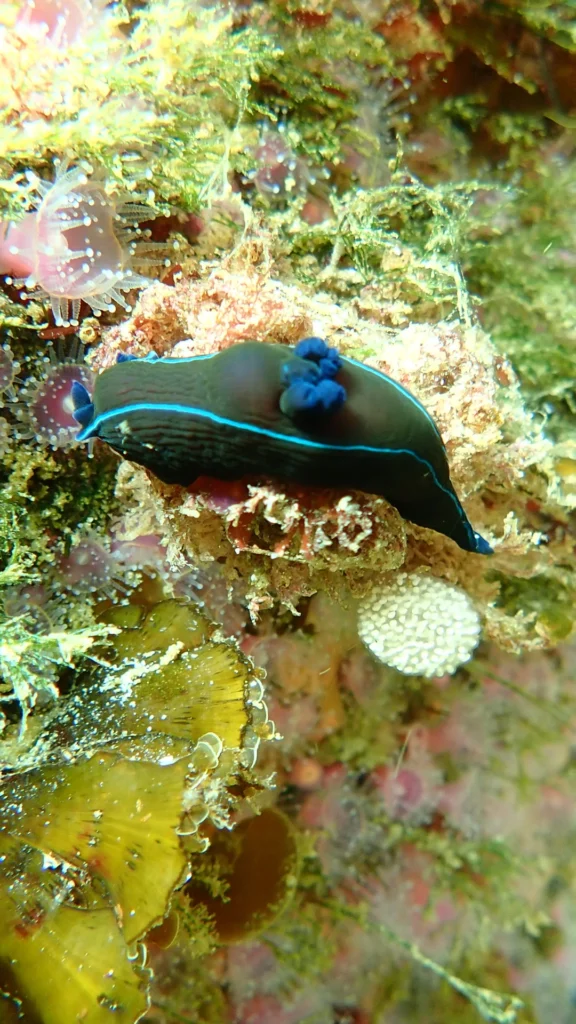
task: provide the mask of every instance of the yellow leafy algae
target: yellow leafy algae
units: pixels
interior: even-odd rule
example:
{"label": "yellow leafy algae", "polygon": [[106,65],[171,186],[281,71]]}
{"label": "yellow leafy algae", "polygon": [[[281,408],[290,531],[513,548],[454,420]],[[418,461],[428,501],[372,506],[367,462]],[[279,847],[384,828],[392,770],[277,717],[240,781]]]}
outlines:
{"label": "yellow leafy algae", "polygon": [[61,1024],[63,1020],[99,1024],[110,1019],[131,1022],[138,1019],[148,1006],[149,972],[142,971],[135,944],[169,915],[171,897],[189,873],[190,850],[207,847],[207,839],[193,839],[203,819],[225,822],[234,797],[228,786],[237,784],[254,762],[259,739],[270,734],[258,677],[234,644],[210,641],[215,627],[184,602],[164,601],[150,609],[132,605],[111,610],[106,628],[119,629],[111,647],[101,649],[100,667],[85,676],[46,718],[46,725],[22,750],[21,759],[0,788],[0,913],[6,925],[0,937],[0,991],[36,1023]]}

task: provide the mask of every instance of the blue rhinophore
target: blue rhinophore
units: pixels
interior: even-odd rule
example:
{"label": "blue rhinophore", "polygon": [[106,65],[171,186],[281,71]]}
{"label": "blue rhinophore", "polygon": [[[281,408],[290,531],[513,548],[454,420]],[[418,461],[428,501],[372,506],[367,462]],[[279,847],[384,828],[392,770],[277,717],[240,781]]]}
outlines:
{"label": "blue rhinophore", "polygon": [[314,363],[292,359],[291,361],[284,363],[281,369],[281,381],[287,387],[298,381],[305,381],[313,384],[318,382],[322,379],[322,375],[320,367]]}
{"label": "blue rhinophore", "polygon": [[73,417],[84,429],[91,422],[94,416],[94,406],[92,402],[91,397],[85,386],[79,381],[72,382],[71,395],[72,401],[74,408]]}
{"label": "blue rhinophore", "polygon": [[329,347],[323,339],[311,337],[302,340],[295,348],[293,357],[282,366],[282,383],[287,387],[280,399],[280,408],[285,415],[291,418],[327,417],[336,412],[346,401],[346,392],[344,387],[333,379],[342,367],[342,360],[337,350]]}
{"label": "blue rhinophore", "polygon": [[125,362],[134,361],[138,359],[137,355],[119,352],[116,357],[116,363],[121,363]]}
{"label": "blue rhinophore", "polygon": [[307,360],[318,365],[323,377],[331,378],[336,376],[342,365],[342,360],[339,353],[335,348],[329,347],[323,339],[316,337],[309,337],[299,342],[295,347],[294,352],[299,358]]}
{"label": "blue rhinophore", "polygon": [[346,397],[346,392],[342,385],[330,379],[321,379],[316,383],[296,378],[283,393],[280,399],[280,407],[283,413],[291,418],[296,417],[300,414],[304,415],[325,416],[334,413],[344,404]]}
{"label": "blue rhinophore", "polygon": [[116,363],[121,363],[145,360],[151,362],[159,360],[159,357],[156,352],[152,351],[141,357],[136,355],[119,352],[116,357]]}
{"label": "blue rhinophore", "polygon": [[143,358],[120,356],[116,365],[102,372],[96,379],[93,399],[78,381],[71,387],[75,418],[80,424],[79,441],[99,437],[124,457],[143,466],[165,483],[189,486],[200,474],[227,479],[270,476],[304,485],[361,491],[384,496],[408,520],[451,537],[463,550],[488,555],[493,549],[474,531],[450,481],[446,452],[436,424],[421,403],[396,381],[373,368],[342,356],[322,339],[311,336],[292,348],[283,345],[243,342],[215,354],[180,359],[160,358],[153,352]]}

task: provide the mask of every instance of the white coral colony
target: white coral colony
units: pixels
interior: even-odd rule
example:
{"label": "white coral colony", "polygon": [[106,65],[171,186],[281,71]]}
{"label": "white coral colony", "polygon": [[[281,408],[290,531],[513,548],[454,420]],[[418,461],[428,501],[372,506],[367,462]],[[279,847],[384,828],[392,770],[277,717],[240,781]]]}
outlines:
{"label": "white coral colony", "polygon": [[360,602],[358,616],[359,637],[381,662],[406,674],[434,677],[452,673],[460,666],[469,660],[480,639],[481,628],[478,614],[467,594],[458,588],[430,575],[401,573],[387,585],[375,590]]}
{"label": "white coral colony", "polygon": [[[41,198],[36,211],[28,214],[20,221],[0,227],[0,270],[9,270],[21,278],[14,283],[34,290],[37,297],[50,299],[55,322],[59,326],[78,322],[81,300],[85,301],[97,316],[104,310],[114,311],[116,303],[129,311],[130,307],[122,293],[148,285],[149,280],[131,269],[130,262],[142,233],[137,226],[139,219],[149,219],[155,214],[141,203],[125,200],[117,202],[109,196],[100,182],[89,180],[84,170],[75,168],[60,170],[53,183],[30,176]],[[156,262],[144,256],[144,262]]]}

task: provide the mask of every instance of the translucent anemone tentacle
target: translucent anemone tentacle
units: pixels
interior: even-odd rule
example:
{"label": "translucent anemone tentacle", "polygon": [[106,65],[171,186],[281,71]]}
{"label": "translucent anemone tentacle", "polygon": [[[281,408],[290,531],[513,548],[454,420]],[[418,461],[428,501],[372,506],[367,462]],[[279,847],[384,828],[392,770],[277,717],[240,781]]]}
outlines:
{"label": "translucent anemone tentacle", "polygon": [[120,291],[116,288],[110,288],[107,293],[111,300],[121,306],[124,310],[129,311],[133,308],[127,301]]}

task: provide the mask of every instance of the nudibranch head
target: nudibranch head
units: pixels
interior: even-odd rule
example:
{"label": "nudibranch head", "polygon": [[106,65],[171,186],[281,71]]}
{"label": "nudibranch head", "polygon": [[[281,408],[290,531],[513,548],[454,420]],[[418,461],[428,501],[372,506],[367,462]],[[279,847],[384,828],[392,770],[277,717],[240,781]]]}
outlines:
{"label": "nudibranch head", "polygon": [[409,521],[447,535],[466,551],[488,555],[492,549],[472,528],[451,483],[446,452],[438,428],[422,404],[400,384],[375,369],[344,357],[320,338],[306,338],[295,347],[246,341],[215,354],[181,359],[159,358],[152,353],[143,359],[119,357],[117,364],[97,376],[92,399],[88,388],[79,378],[72,392],[75,419],[81,426],[78,441],[98,436],[124,457],[145,467],[165,483],[187,486],[202,474],[228,480],[248,476],[274,476],[303,485],[362,491],[384,497]]}
{"label": "nudibranch head", "polygon": [[[109,196],[101,182],[90,180],[85,170],[78,166],[67,170],[65,166],[59,169],[54,182],[47,182],[29,174],[40,197],[37,209],[20,220],[0,227],[0,270],[13,275],[15,285],[35,290],[36,297],[50,299],[56,326],[77,324],[82,300],[98,316],[104,311],[114,311],[116,304],[130,310],[123,293],[149,284],[149,279],[133,271],[131,263],[142,235],[138,222],[153,216],[153,212],[142,204],[128,198],[118,201]],[[144,254],[144,262],[156,262]]]}

